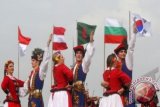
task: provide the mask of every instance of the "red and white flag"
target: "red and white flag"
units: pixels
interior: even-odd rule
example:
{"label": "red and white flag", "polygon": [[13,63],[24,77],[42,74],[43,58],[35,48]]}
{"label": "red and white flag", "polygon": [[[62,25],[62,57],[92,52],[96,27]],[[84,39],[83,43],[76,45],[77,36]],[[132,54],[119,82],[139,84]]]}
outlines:
{"label": "red and white flag", "polygon": [[19,46],[19,50],[20,56],[24,56],[25,54],[26,49],[29,44],[31,40],[31,38],[27,37],[22,35],[20,28],[18,26],[18,36]]}
{"label": "red and white flag", "polygon": [[53,50],[64,50],[68,48],[66,43],[65,40],[64,36],[65,32],[65,28],[61,27],[54,27],[53,30],[53,35],[54,33],[53,40]]}

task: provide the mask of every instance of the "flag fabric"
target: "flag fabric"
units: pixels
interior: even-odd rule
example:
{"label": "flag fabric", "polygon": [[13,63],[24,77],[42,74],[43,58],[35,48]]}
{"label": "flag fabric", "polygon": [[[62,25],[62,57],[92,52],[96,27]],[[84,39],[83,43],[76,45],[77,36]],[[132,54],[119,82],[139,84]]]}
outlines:
{"label": "flag fabric", "polygon": [[77,22],[77,26],[78,38],[77,37],[78,41],[77,39],[78,45],[79,45],[88,43],[90,40],[90,35],[91,31],[94,31],[95,33],[96,25],[89,25],[81,22]]}
{"label": "flag fabric", "polygon": [[53,42],[52,49],[55,50],[64,50],[68,48],[66,43],[65,40],[64,36],[65,34],[65,28],[61,27],[54,27],[53,30],[53,34],[54,34],[53,38]]}
{"label": "flag fabric", "polygon": [[29,44],[31,40],[31,38],[27,37],[22,35],[20,28],[18,26],[18,36],[19,46],[19,50],[20,56],[24,56],[25,54],[26,49]]}
{"label": "flag fabric", "polygon": [[137,35],[143,37],[147,37],[151,36],[151,32],[150,29],[151,23],[145,19],[140,16],[139,14],[131,13],[131,19],[132,17],[131,21],[133,21],[131,23],[132,25],[135,24],[137,31]]}
{"label": "flag fabric", "polygon": [[107,18],[105,23],[104,32],[104,43],[121,43],[126,37],[127,39],[127,31],[125,29],[117,19],[115,19]]}

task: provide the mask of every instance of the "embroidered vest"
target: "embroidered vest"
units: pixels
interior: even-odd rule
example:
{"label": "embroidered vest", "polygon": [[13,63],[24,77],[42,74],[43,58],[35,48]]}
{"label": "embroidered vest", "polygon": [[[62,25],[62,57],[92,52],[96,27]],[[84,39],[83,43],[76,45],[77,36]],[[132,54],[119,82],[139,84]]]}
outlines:
{"label": "embroidered vest", "polygon": [[81,64],[77,66],[74,77],[74,81],[80,81],[85,82],[86,78],[86,76],[87,74],[83,72],[82,64]]}
{"label": "embroidered vest", "polygon": [[[33,70],[29,78],[29,86],[30,91],[36,90],[37,89],[42,90],[44,82],[44,81],[41,80],[39,76],[39,70],[40,69],[36,70],[34,74],[33,74]],[[33,76],[32,81],[31,80],[32,74]],[[32,86],[30,86],[31,82],[32,84]]]}
{"label": "embroidered vest", "polygon": [[132,70],[129,70],[126,65],[126,63],[125,61],[122,65],[122,71],[125,73],[132,79]]}

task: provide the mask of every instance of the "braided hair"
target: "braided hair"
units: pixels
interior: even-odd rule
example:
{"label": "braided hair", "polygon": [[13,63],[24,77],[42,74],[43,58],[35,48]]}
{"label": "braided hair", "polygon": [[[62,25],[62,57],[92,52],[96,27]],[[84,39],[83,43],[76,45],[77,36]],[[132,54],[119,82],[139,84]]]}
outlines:
{"label": "braided hair", "polygon": [[6,76],[7,71],[9,64],[12,64],[10,63],[14,64],[15,63],[11,60],[10,60],[6,61],[6,62],[4,66],[4,76]]}
{"label": "braided hair", "polygon": [[113,54],[110,54],[107,58],[106,64],[107,62],[107,67],[110,68],[110,71],[113,66],[114,62],[114,58],[116,58],[116,55],[112,53]]}

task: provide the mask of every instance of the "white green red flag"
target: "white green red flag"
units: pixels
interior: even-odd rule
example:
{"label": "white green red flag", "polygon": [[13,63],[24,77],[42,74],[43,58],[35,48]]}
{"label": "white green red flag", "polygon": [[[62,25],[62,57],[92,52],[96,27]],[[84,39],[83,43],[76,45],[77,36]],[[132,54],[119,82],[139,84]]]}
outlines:
{"label": "white green red flag", "polygon": [[65,34],[65,28],[61,27],[54,27],[53,30],[53,45],[52,49],[55,50],[64,50],[68,48],[66,43],[65,40],[64,36]]}
{"label": "white green red flag", "polygon": [[20,56],[24,56],[25,54],[26,49],[29,44],[31,40],[31,38],[24,36],[23,35],[21,32],[20,28],[18,26],[18,36],[19,46],[19,50]]}
{"label": "white green red flag", "polygon": [[121,43],[125,37],[126,39],[127,37],[127,31],[125,29],[117,19],[115,19],[107,18],[106,21],[104,29],[104,43]]}

